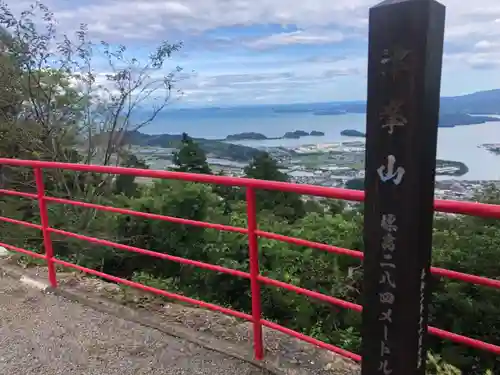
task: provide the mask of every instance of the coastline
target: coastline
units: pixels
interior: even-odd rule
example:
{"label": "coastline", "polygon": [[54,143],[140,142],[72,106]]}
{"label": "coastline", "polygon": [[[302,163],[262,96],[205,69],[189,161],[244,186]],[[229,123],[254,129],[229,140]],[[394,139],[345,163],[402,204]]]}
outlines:
{"label": "coastline", "polygon": [[[205,118],[187,123],[177,122],[169,129],[168,133],[181,133],[185,131],[194,138],[204,138],[211,141],[218,140],[224,144],[245,146],[255,149],[271,152],[275,157],[280,159],[280,163],[295,182],[318,184],[329,186],[341,186],[348,179],[362,174],[364,166],[364,137],[341,136],[341,130],[352,129],[365,132],[365,114],[351,114],[331,116],[314,116],[310,114],[299,113],[287,116],[254,118],[252,117],[224,119]],[[473,185],[483,185],[491,181],[500,181],[500,168],[495,168],[500,161],[500,157],[485,148],[484,144],[500,144],[500,121],[481,124],[439,128],[437,159],[443,162],[456,163],[456,168],[464,164],[468,170],[463,173],[438,173],[436,185],[455,183],[470,191]],[[245,160],[236,161],[206,152],[215,171],[222,170],[229,174],[240,175],[243,167],[249,162]],[[286,133],[298,129],[312,129],[324,132],[326,136],[309,136],[296,139],[288,139],[281,137]],[[259,140],[226,141],[227,134],[246,133],[261,133],[269,139]],[[167,166],[168,159],[157,165],[161,170]],[[321,158],[327,158],[326,163],[322,163]],[[343,165],[347,161],[351,166]]]}
{"label": "coastline", "polygon": [[[321,162],[318,158],[319,154],[305,154],[300,155],[307,159],[312,157],[314,161],[310,166],[310,170],[304,170],[301,164],[293,163],[293,160],[281,161],[281,170],[290,176],[291,182],[343,188],[349,180],[364,178],[364,163],[354,163],[351,167],[338,165],[325,168],[316,168],[315,163]],[[500,180],[477,180],[459,179],[455,176],[441,174],[436,177],[435,197],[441,199],[470,200],[488,185],[493,184],[500,188]],[[220,171],[236,177],[244,175],[243,170],[247,164],[208,156],[207,160],[215,174]],[[155,160],[155,154],[146,149],[136,149],[132,151],[145,160],[152,169],[165,169],[172,166],[171,157],[164,156]],[[359,152],[352,155],[348,163],[355,161],[356,156],[365,155],[359,147]],[[344,160],[350,155],[339,152],[335,155]],[[138,179],[138,183],[151,183],[152,179]],[[447,163],[453,163],[452,161],[440,160],[444,169]],[[171,150],[166,149],[162,150],[171,155]],[[329,151],[322,154],[329,156]],[[156,148],[157,153],[163,151]],[[357,149],[351,146],[351,150]]]}

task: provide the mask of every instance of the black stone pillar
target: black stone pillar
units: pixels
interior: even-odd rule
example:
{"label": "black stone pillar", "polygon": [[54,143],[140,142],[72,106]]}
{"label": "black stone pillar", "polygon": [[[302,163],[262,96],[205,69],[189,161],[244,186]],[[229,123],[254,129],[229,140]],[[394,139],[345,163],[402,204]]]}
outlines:
{"label": "black stone pillar", "polygon": [[388,0],[370,9],[366,156],[365,199],[365,239],[362,364],[362,375],[425,375],[427,325],[429,292],[426,286],[429,278],[431,253],[435,172],[445,14],[444,6],[433,0]]}

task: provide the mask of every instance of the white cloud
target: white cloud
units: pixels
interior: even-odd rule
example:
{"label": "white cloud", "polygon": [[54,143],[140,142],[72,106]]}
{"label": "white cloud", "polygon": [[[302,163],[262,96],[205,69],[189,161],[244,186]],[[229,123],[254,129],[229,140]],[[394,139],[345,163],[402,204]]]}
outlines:
{"label": "white cloud", "polygon": [[[166,31],[201,32],[219,27],[239,25],[272,24],[295,25],[307,33],[316,28],[332,27],[340,33],[346,28],[357,30],[360,36],[366,34],[368,8],[376,4],[377,0],[311,0],[303,1],[277,0],[109,0],[93,0],[82,2],[77,2],[62,0],[45,0],[55,13],[64,28],[72,28],[82,23],[88,23],[90,29],[101,36],[116,38],[121,31],[123,36],[130,37],[134,35],[147,39],[153,39],[159,37],[152,32],[161,28]],[[473,3],[463,0],[442,0],[447,7],[447,39],[457,40],[483,36],[500,36],[500,6],[497,0],[477,0]],[[26,6],[26,1],[12,2],[12,7],[19,9]],[[289,39],[299,41],[301,34],[288,35]],[[283,40],[287,35],[275,36],[276,44]],[[337,37],[326,34],[325,39]],[[302,40],[307,43],[305,34]],[[313,35],[310,35],[312,44]]]}
{"label": "white cloud", "polygon": [[[64,0],[44,0],[55,12],[62,30],[70,30],[85,22],[94,36],[115,42],[145,46],[162,39],[186,39],[186,46],[191,48],[186,57],[176,53],[183,67],[196,69],[200,74],[181,83],[189,101],[223,98],[230,100],[236,95],[242,98],[280,96],[288,95],[295,90],[310,94],[314,89],[323,94],[328,80],[330,90],[340,90],[334,83],[357,76],[360,88],[365,84],[367,23],[369,7],[377,4],[377,0],[128,0],[87,0],[80,2]],[[500,68],[500,0],[441,0],[447,7],[446,35],[447,49],[445,69],[472,69]],[[278,52],[275,47],[295,45],[313,46],[316,51],[323,44],[333,44],[330,51],[334,50],[335,42],[356,41],[352,50],[329,54],[297,56]],[[266,35],[260,27],[258,37],[251,33],[236,36],[224,33],[224,27],[238,26],[273,25],[294,26],[288,31]],[[209,38],[203,33],[216,30],[218,34]],[[17,10],[22,1],[9,0]],[[349,59],[336,58],[338,54],[349,54]],[[463,74],[463,79],[474,80]],[[194,35],[202,38],[192,39]]]}
{"label": "white cloud", "polygon": [[302,44],[303,45],[326,44],[339,42],[344,40],[345,38],[344,34],[339,31],[319,30],[321,31],[311,31],[297,30],[299,31],[288,32],[284,32],[249,41],[244,43],[246,46],[257,49],[265,49],[277,46],[284,45]]}
{"label": "white cloud", "polygon": [[[277,0],[107,0],[90,0],[83,2],[71,2],[64,0],[46,0],[48,5],[53,9],[63,28],[68,29],[74,28],[81,23],[87,23],[91,32],[100,37],[113,40],[134,39],[153,40],[167,37],[173,34],[200,33],[220,27],[241,26],[249,26],[259,24],[296,25],[301,31],[271,35],[254,41],[251,45],[262,47],[292,43],[309,44],[340,41],[347,29],[361,38],[366,38],[368,11],[369,7],[376,4],[377,0],[309,0],[305,1]],[[500,38],[500,6],[497,0],[477,0],[473,3],[463,0],[442,0],[447,7],[447,40],[472,46],[478,41],[495,37]],[[26,2],[16,2],[11,5],[17,9]]]}
{"label": "white cloud", "polygon": [[463,67],[464,64],[470,68],[475,69],[496,69],[500,68],[500,50],[495,50],[497,51],[465,52],[444,55],[444,62],[450,67]]}
{"label": "white cloud", "polygon": [[[193,32],[201,32],[219,27],[225,27],[237,25],[270,24],[295,25],[308,28],[320,26],[335,25],[362,29],[366,28],[367,8],[374,1],[366,0],[313,0],[294,2],[292,7],[289,0],[181,0],[176,1],[154,0],[94,0],[79,3],[60,0],[47,0],[47,4],[54,10],[63,27],[70,28],[82,22],[87,23],[90,29],[100,36],[116,37],[117,31],[123,31],[128,35],[135,33],[142,35],[144,30],[149,28],[149,25],[160,25],[167,30],[177,30]],[[146,34],[144,38],[152,38],[152,35]]]}
{"label": "white cloud", "polygon": [[[79,3],[62,0],[48,0],[47,5],[51,6],[59,19],[66,21],[66,26],[77,25],[83,21],[90,25],[102,23],[106,24],[109,30],[123,29],[123,22],[129,23],[128,32],[140,32],[150,24],[160,25],[166,29],[201,31],[234,25],[271,24],[294,24],[301,28],[307,28],[333,25],[358,29],[362,31],[366,30],[369,7],[378,3],[373,0],[321,0],[293,1],[293,6],[290,0],[180,0],[174,1],[166,0],[93,0]],[[500,30],[500,7],[497,0],[478,0],[472,3],[462,0],[442,0],[448,6],[447,15],[448,35],[452,38],[463,36],[470,32],[487,33],[493,31],[484,24],[496,24],[495,31]],[[17,2],[12,4],[16,9],[20,5]],[[104,29],[98,32],[105,34]],[[26,1],[20,2],[25,5]]]}
{"label": "white cloud", "polygon": [[362,67],[366,64],[366,60],[353,57],[349,59],[325,62],[303,62],[280,68],[261,70],[255,69],[249,61],[248,68],[239,72],[227,72],[223,73],[207,72],[200,72],[182,83],[184,94],[183,103],[205,103],[207,98],[211,98],[212,103],[216,102],[222,105],[229,103],[248,103],[256,100],[274,103],[294,101],[321,100],[327,100],[335,94],[335,88],[341,81],[362,76],[364,72]]}
{"label": "white cloud", "polygon": [[474,45],[475,50],[476,49],[485,50],[488,50],[495,46],[498,46],[498,44],[486,40],[482,40],[478,42]]}

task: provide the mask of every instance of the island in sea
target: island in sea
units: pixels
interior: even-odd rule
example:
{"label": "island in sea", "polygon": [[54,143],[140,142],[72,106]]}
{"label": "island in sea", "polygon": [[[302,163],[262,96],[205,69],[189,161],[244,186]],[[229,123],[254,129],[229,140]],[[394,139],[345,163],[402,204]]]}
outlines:
{"label": "island in sea", "polygon": [[500,143],[493,143],[491,144],[483,144],[479,146],[486,149],[496,155],[500,155]]}
{"label": "island in sea", "polygon": [[227,141],[231,141],[250,140],[266,140],[271,139],[261,133],[251,132],[244,132],[242,133],[238,133],[229,135],[224,139]]}
{"label": "island in sea", "polygon": [[289,132],[285,133],[283,137],[283,138],[288,139],[298,139],[305,136],[309,136],[311,134],[307,132],[302,130],[295,130],[297,131]]}
{"label": "island in sea", "polygon": [[342,130],[340,134],[343,136],[356,137],[366,137],[366,134],[360,131],[352,129],[344,129],[346,130]]}
{"label": "island in sea", "polygon": [[261,133],[251,132],[247,132],[232,134],[227,136],[224,140],[227,141],[257,140],[263,140],[286,139],[298,139],[302,137],[311,136],[323,136],[326,134],[323,132],[314,130],[310,132],[308,132],[301,130],[295,130],[297,131],[289,132],[285,133],[282,137],[268,137]]}

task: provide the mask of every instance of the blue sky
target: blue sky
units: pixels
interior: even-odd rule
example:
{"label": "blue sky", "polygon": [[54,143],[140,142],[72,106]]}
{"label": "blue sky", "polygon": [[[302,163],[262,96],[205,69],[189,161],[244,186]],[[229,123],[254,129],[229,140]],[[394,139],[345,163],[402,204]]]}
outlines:
{"label": "blue sky", "polygon": [[[172,64],[180,65],[188,73],[178,86],[185,93],[177,105],[186,106],[235,105],[241,104],[305,102],[364,99],[366,92],[366,70],[368,11],[378,1],[368,0],[98,0],[46,0],[46,4],[54,11],[60,28],[68,32],[81,23],[87,23],[93,37],[127,45],[133,53],[140,57],[161,40],[184,41],[184,48],[172,58]],[[442,0],[447,7],[447,20],[442,95],[456,95],[487,89],[500,88],[500,0]],[[25,1],[6,0],[14,10],[24,7]]]}

